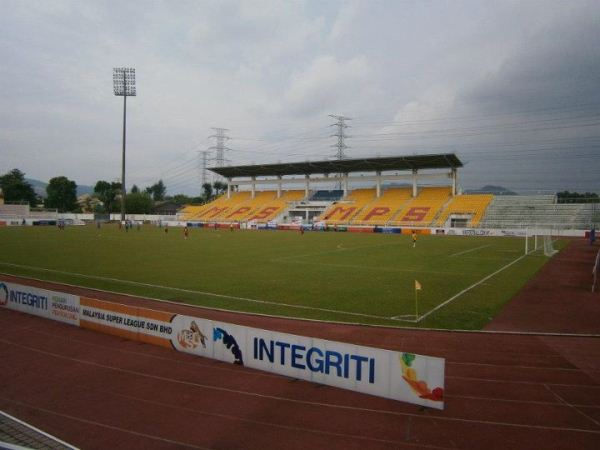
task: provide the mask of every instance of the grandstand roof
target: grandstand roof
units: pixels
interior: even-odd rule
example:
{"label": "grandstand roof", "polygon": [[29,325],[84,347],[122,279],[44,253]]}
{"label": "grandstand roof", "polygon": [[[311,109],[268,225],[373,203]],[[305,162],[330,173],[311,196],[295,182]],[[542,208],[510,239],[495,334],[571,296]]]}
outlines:
{"label": "grandstand roof", "polygon": [[226,178],[261,176],[277,176],[322,173],[340,173],[386,171],[400,171],[411,170],[455,168],[462,167],[462,163],[454,153],[442,154],[420,155],[350,159],[289,163],[267,164],[210,168],[210,170]]}

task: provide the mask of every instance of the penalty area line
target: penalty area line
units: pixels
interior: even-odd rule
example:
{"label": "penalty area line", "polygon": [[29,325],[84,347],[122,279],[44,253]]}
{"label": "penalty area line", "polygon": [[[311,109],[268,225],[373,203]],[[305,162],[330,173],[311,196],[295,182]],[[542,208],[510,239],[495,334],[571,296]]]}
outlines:
{"label": "penalty area line", "polygon": [[463,251],[449,255],[449,257],[453,257],[458,256],[465,254],[481,249],[489,247],[491,247],[491,244],[487,244],[489,245],[484,245],[474,248]]}
{"label": "penalty area line", "polygon": [[119,283],[165,290],[177,292],[187,293],[241,301],[252,303],[291,308],[303,310],[316,311],[352,316],[378,319],[389,320],[390,318],[385,316],[373,315],[332,309],[322,308],[300,305],[296,305],[271,301],[234,296],[223,294],[172,287],[115,278],[90,275],[32,266],[11,263],[0,261],[0,265],[60,274],[78,277]]}
{"label": "penalty area line", "polygon": [[526,253],[491,274],[485,277],[479,281],[464,289],[458,293],[442,303],[438,305],[426,313],[420,316],[416,321],[418,323],[433,313],[442,308],[467,292],[482,284],[489,279],[493,277],[504,270],[518,262],[527,256],[529,256]]}
{"label": "penalty area line", "polygon": [[413,323],[417,323],[418,321],[415,315],[413,314],[406,314],[404,315],[399,315],[390,317],[389,319],[399,321],[401,321]]}

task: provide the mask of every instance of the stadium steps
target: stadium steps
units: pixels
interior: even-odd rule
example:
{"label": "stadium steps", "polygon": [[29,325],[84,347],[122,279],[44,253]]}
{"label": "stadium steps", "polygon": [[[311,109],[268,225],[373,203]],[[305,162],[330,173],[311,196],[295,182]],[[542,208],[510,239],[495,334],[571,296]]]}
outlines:
{"label": "stadium steps", "polygon": [[224,195],[217,196],[217,198],[210,202],[205,203],[201,205],[186,205],[180,212],[180,219],[184,221],[194,220],[204,211],[211,205],[216,205],[220,204],[223,200]]}
{"label": "stadium steps", "polygon": [[348,223],[368,204],[372,202],[375,197],[376,193],[375,189],[357,189],[353,191],[341,201],[333,204],[325,210],[326,211],[314,220],[316,221],[323,221],[328,224],[343,224]]}
{"label": "stadium steps", "polygon": [[536,196],[496,196],[490,204],[480,224],[481,228],[520,228],[529,227],[574,229],[587,229],[593,220],[593,207],[586,210],[587,204],[561,204],[555,203],[555,196]]}
{"label": "stadium steps", "polygon": [[242,222],[247,220],[251,215],[255,214],[262,208],[264,204],[274,201],[276,197],[276,191],[261,191],[259,192],[255,192],[255,198],[250,198],[252,193],[248,192],[247,200],[238,204],[219,217],[222,220],[228,222]]}
{"label": "stadium steps", "polygon": [[219,199],[207,205],[201,212],[196,215],[195,219],[205,221],[215,221],[219,220],[230,212],[239,205],[247,201],[250,196],[250,191],[234,192],[228,200],[226,195],[222,195]]}
{"label": "stadium steps", "polygon": [[436,221],[435,222],[437,226],[444,226],[452,214],[463,215],[471,215],[467,226],[477,226],[480,222],[485,213],[486,209],[494,197],[492,194],[465,194],[453,197],[444,209],[442,209]]}
{"label": "stadium steps", "polygon": [[399,226],[429,226],[442,208],[450,200],[451,192],[451,188],[447,187],[423,187],[415,198],[409,201],[389,222],[390,225]]}
{"label": "stadium steps", "polygon": [[600,204],[587,203],[589,204],[579,204],[578,209],[574,215],[574,226],[579,229],[588,229],[594,226],[597,228],[600,227]]}
{"label": "stadium steps", "polygon": [[306,193],[302,190],[284,191],[279,199],[276,198],[263,203],[252,212],[248,214],[240,220],[250,221],[254,220],[259,223],[265,223],[273,220],[287,211],[289,202],[296,202],[302,200]]}
{"label": "stadium steps", "polygon": [[4,216],[19,217],[26,217],[30,216],[30,205],[8,204],[2,204],[0,207],[0,215]]}
{"label": "stadium steps", "polygon": [[381,196],[365,206],[352,222],[352,224],[361,225],[385,225],[402,207],[405,203],[411,199],[412,190],[409,188],[387,188]]}

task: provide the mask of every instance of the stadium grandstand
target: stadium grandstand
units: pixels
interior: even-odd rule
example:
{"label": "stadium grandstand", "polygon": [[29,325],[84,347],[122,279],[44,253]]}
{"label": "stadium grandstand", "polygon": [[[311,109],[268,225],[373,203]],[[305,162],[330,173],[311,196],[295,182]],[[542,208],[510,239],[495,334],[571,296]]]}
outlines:
{"label": "stadium grandstand", "polygon": [[[181,221],[204,223],[288,223],[319,224],[323,226],[389,227],[504,228],[589,229],[597,220],[597,206],[593,204],[559,204],[555,195],[497,196],[490,194],[462,194],[458,187],[458,170],[464,166],[456,154],[437,154],[337,160],[221,167],[209,169],[227,180],[227,192],[205,205],[189,205],[181,210],[179,217]],[[296,189],[300,183],[304,189]]]}
{"label": "stadium grandstand", "polygon": [[411,198],[411,189],[407,188],[392,188],[394,187],[385,190],[381,196],[366,206],[353,222],[353,224],[360,225],[379,225],[383,223],[387,223]]}

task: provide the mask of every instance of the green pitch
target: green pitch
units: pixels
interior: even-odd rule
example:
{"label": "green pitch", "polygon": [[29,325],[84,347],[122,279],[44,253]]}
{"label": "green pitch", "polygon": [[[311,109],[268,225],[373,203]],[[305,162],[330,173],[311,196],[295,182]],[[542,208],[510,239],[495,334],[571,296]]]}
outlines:
{"label": "green pitch", "polygon": [[[0,272],[210,307],[265,314],[314,319],[395,326],[410,326],[461,329],[481,329],[548,259],[538,252],[524,257],[524,238],[489,238],[438,236],[420,236],[414,249],[410,236],[399,235],[321,232],[291,232],[191,229],[186,241],[181,228],[171,228],[168,233],[150,225],[124,232],[113,225],[103,225],[100,230],[91,225],[60,230],[53,227],[10,227],[0,229]],[[415,279],[422,285],[417,300],[420,321],[415,321]],[[554,247],[561,248],[566,243],[557,241]]]}

